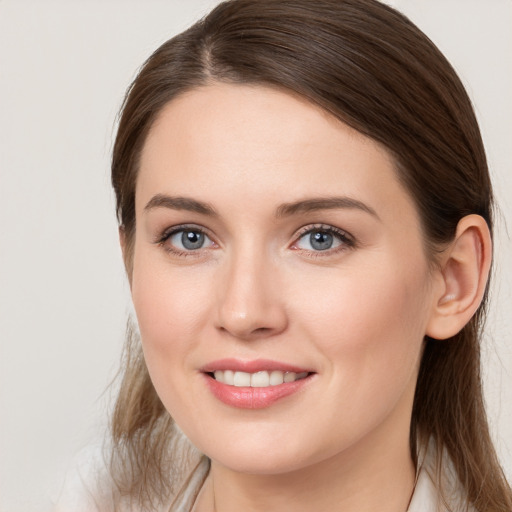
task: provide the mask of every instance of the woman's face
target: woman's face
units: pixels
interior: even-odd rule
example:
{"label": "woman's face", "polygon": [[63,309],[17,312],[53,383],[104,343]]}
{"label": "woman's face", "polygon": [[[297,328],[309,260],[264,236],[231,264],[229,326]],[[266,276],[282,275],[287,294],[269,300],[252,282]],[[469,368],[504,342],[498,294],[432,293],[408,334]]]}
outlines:
{"label": "woman's face", "polygon": [[419,219],[412,200],[397,179],[390,155],[380,146],[304,100],[269,88],[219,84],[196,89],[168,103],[151,130],[142,154],[136,193],[136,228],[131,285],[147,365],[159,397],[184,432],[199,449],[221,465],[240,471],[266,474],[287,472],[395,438],[407,442],[412,401],[421,351],[433,299],[432,274],[425,256]]}

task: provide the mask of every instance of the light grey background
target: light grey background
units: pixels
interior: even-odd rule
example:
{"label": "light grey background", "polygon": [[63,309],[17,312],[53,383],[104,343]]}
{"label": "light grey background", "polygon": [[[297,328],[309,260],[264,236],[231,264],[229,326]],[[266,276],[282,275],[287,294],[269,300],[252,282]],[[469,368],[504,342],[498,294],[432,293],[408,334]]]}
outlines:
{"label": "light grey background", "polygon": [[[213,0],[80,0],[56,1],[0,0],[0,512],[48,511],[72,458],[81,448],[102,439],[109,399],[107,386],[115,373],[122,344],[125,317],[130,303],[117,242],[113,197],[109,187],[109,160],[114,130],[115,116],[125,90],[139,65],[160,43],[186,27],[217,2]],[[390,0],[423,29],[455,65],[473,98],[485,140],[497,196],[502,210],[496,246],[497,266],[493,291],[493,308],[484,347],[486,394],[496,443],[508,475],[512,477],[512,308],[512,246],[504,225],[511,222],[512,172],[512,1],[506,0]]]}

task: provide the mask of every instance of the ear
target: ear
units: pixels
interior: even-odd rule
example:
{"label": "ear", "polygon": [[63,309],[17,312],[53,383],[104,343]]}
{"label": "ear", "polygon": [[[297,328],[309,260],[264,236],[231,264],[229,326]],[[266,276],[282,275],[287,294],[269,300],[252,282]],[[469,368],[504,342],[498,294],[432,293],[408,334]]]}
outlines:
{"label": "ear", "polygon": [[427,326],[426,335],[436,339],[447,339],[457,334],[467,324],[478,308],[484,295],[491,265],[492,253],[492,244],[488,225],[482,217],[477,215],[469,215],[460,220],[454,240],[444,252],[440,262],[439,277],[440,286],[436,286],[433,299],[432,310]]}

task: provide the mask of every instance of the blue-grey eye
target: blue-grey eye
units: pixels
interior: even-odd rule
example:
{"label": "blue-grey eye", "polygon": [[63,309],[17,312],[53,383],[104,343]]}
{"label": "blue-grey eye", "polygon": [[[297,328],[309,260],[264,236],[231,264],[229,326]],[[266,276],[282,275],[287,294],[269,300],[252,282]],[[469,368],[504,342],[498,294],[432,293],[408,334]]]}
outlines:
{"label": "blue-grey eye", "polygon": [[200,249],[204,247],[207,241],[211,245],[211,240],[203,233],[197,230],[181,230],[174,233],[169,239],[171,244],[177,248],[181,250],[196,250]]}
{"label": "blue-grey eye", "polygon": [[305,233],[298,241],[296,245],[298,248],[311,251],[324,251],[338,247],[343,243],[341,237],[326,230],[318,229]]}

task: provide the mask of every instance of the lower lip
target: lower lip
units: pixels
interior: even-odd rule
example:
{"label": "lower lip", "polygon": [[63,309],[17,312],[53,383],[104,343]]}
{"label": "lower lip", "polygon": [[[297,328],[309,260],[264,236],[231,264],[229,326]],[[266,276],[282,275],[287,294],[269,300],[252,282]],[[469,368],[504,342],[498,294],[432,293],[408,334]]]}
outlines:
{"label": "lower lip", "polygon": [[217,399],[230,406],[245,409],[262,409],[268,407],[277,401],[296,393],[309,383],[313,374],[311,374],[304,378],[296,381],[268,387],[240,387],[224,384],[216,380],[208,374],[204,374],[208,386],[210,390]]}

